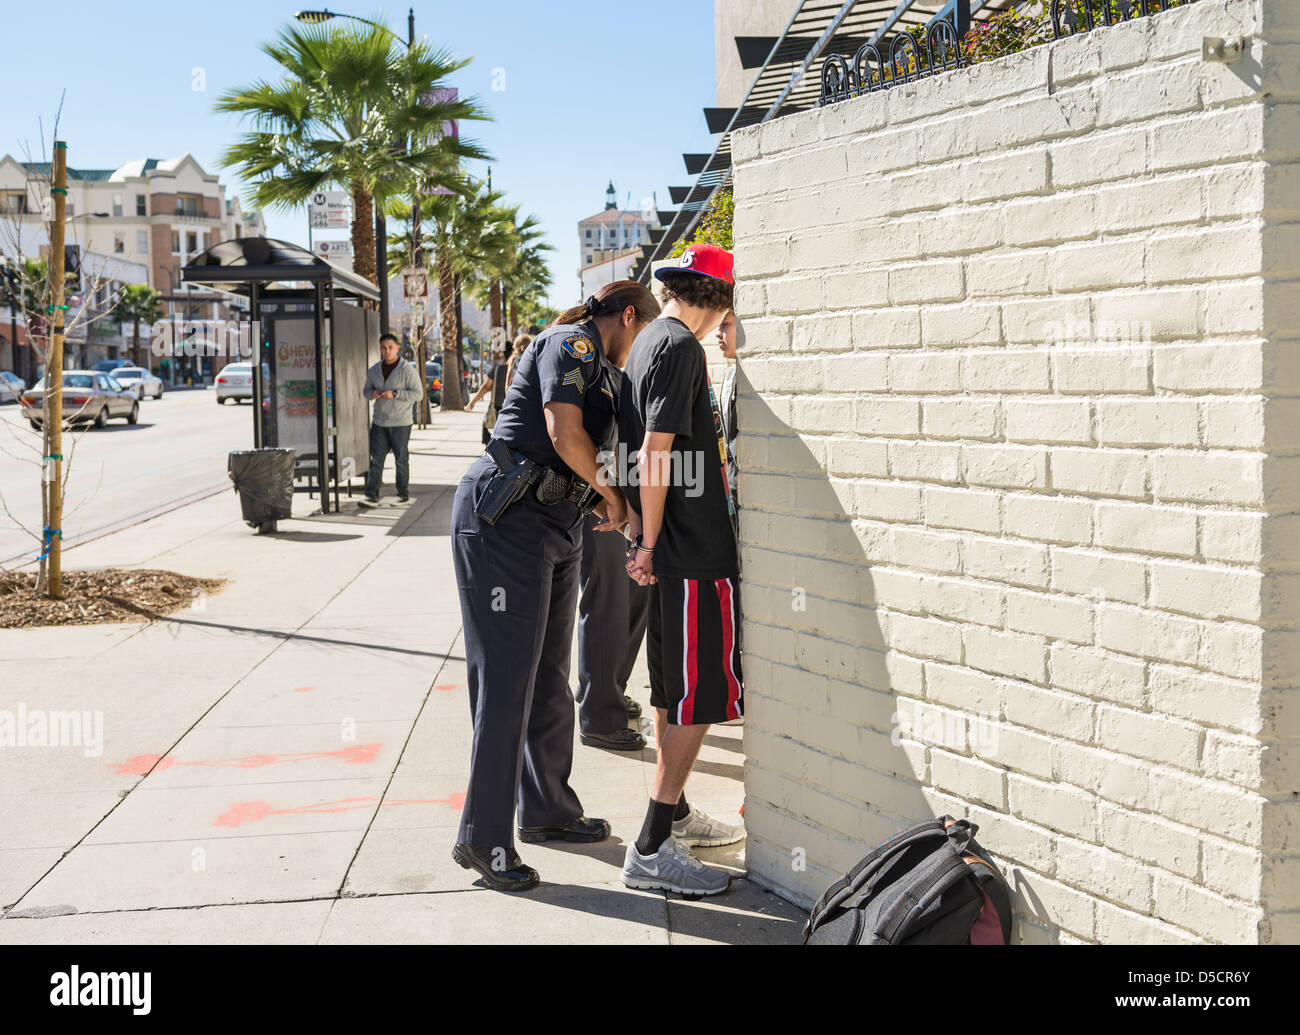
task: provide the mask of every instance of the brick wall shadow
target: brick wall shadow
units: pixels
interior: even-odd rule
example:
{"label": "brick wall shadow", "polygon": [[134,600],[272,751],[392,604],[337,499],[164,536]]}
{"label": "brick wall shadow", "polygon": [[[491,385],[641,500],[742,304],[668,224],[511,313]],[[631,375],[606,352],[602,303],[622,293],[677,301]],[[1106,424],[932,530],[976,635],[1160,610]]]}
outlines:
{"label": "brick wall shadow", "polygon": [[801,436],[750,385],[742,362],[738,373],[739,481],[746,694],[746,863],[755,879],[805,906],[872,848],[905,827],[936,815],[923,789],[928,762],[926,748],[905,732],[921,702],[922,664],[886,650],[887,638],[876,604],[877,577],[871,565],[881,546],[875,526],[857,515],[870,513],[871,502],[860,498],[854,481],[827,472],[853,468],[859,442]]}

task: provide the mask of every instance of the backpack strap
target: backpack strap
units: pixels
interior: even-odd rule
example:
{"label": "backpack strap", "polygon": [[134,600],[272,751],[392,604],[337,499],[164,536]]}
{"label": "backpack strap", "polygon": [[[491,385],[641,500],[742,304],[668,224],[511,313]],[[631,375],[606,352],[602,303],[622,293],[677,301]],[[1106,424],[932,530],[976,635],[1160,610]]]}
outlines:
{"label": "backpack strap", "polygon": [[969,866],[957,851],[942,850],[925,863],[908,890],[899,896],[877,925],[877,938],[887,944],[895,944],[896,937],[913,915],[924,910],[948,889],[969,875]]}

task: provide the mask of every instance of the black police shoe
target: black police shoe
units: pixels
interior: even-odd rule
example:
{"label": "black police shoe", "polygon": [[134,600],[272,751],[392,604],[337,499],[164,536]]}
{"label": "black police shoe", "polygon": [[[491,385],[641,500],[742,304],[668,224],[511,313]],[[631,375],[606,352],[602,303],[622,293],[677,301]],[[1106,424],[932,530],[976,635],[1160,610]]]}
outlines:
{"label": "black police shoe", "polygon": [[452,857],[461,867],[477,871],[492,889],[510,892],[523,891],[538,885],[540,878],[536,870],[524,864],[517,854],[511,849],[505,870],[495,870],[492,864],[494,848],[458,843],[453,850]]}
{"label": "black police shoe", "polygon": [[606,734],[580,733],[580,739],[584,745],[604,748],[619,751],[629,751],[638,750],[644,747],[646,743],[642,734],[628,727],[623,727]]}
{"label": "black police shoe", "polygon": [[606,820],[580,816],[566,825],[541,827],[519,827],[519,839],[528,843],[534,843],[557,839],[574,842],[588,843],[602,841],[610,835],[610,825]]}
{"label": "black police shoe", "polygon": [[631,719],[639,718],[642,714],[642,709],[639,703],[628,695],[623,694],[628,716]]}

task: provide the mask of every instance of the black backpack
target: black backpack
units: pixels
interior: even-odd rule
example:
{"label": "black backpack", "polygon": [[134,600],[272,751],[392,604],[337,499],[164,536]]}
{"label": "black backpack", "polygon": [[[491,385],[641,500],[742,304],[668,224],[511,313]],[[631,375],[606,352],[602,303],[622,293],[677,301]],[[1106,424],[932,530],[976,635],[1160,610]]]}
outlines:
{"label": "black backpack", "polygon": [[919,945],[1010,944],[1012,917],[1009,887],[994,862],[973,839],[978,827],[967,821],[945,816],[912,827],[881,845],[826,889],[813,908],[804,929],[804,944]]}

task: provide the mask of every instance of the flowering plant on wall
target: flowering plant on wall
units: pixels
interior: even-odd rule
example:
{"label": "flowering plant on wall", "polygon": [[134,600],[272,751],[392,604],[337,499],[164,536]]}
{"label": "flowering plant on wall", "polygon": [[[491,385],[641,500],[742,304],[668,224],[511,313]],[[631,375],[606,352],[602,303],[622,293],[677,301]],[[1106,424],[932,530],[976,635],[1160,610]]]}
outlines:
{"label": "flowering plant on wall", "polygon": [[[962,41],[963,54],[970,64],[993,60],[1054,39],[1051,15],[1051,0],[1028,0],[1024,4],[982,22],[975,22]],[[1087,27],[1087,16],[1090,12],[1095,26],[1105,25],[1105,6],[1109,6],[1112,21],[1117,22],[1136,16],[1141,10],[1140,0],[1070,0],[1060,6],[1059,17],[1063,31],[1079,31]],[[1151,13],[1182,6],[1193,0],[1148,0],[1147,7]]]}

